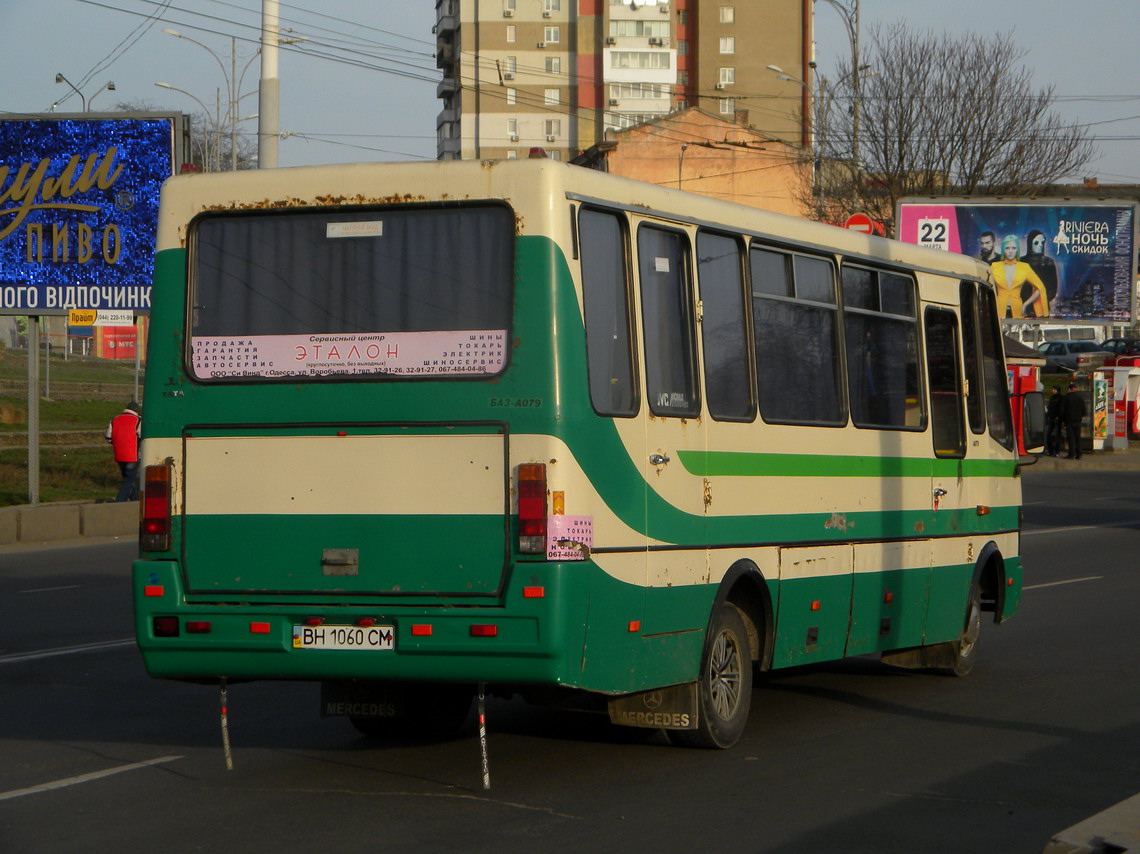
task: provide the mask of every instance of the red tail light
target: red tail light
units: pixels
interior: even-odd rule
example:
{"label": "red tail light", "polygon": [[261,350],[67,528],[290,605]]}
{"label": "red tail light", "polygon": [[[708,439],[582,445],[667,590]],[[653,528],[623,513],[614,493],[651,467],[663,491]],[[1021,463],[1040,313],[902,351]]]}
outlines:
{"label": "red tail light", "polygon": [[164,616],[166,617],[154,617],[152,622],[154,637],[178,637],[180,633],[180,621],[178,617]]}
{"label": "red tail light", "polygon": [[526,554],[544,554],[546,550],[547,516],[547,485],[545,464],[523,464],[518,467],[518,502],[519,552]]}
{"label": "red tail light", "polygon": [[171,547],[171,475],[172,467],[166,464],[147,466],[145,470],[142,503],[141,501],[140,547],[141,551],[165,551]]}

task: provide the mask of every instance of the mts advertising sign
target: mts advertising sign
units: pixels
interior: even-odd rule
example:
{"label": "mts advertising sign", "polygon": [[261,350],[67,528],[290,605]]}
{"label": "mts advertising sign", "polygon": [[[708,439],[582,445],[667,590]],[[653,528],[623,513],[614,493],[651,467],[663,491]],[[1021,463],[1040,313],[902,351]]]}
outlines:
{"label": "mts advertising sign", "polygon": [[925,199],[901,199],[896,215],[900,240],[936,249],[970,255],[990,263],[1004,316],[1037,319],[1108,321],[1125,324],[1132,323],[1133,287],[1136,276],[1137,203],[1126,200],[1047,199],[1021,202],[1005,199]]}
{"label": "mts advertising sign", "polygon": [[41,315],[67,314],[69,309],[116,309],[149,313],[160,187],[180,160],[181,116],[149,114],[55,114],[0,120],[0,314]]}

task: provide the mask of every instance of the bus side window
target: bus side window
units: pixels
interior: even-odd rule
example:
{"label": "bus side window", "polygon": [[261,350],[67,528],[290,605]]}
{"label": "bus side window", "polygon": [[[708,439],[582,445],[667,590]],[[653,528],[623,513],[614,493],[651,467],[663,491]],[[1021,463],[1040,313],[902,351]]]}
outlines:
{"label": "bus side window", "polygon": [[697,234],[697,265],[702,311],[701,327],[704,357],[705,391],[709,413],[717,420],[752,420],[754,412],[750,380],[741,250],[739,239],[702,231]]}
{"label": "bus side window", "polygon": [[1005,448],[1011,450],[1015,447],[1006,373],[1004,369],[1002,343],[994,293],[990,288],[980,290],[979,314],[983,380],[985,385],[986,411],[990,435]]}
{"label": "bus side window", "polygon": [[634,369],[627,272],[628,242],[623,218],[619,215],[582,208],[579,223],[589,385],[593,407],[600,415],[633,416],[638,410],[637,386],[634,380]]}
{"label": "bus side window", "polygon": [[958,350],[957,320],[953,312],[943,309],[927,308],[925,317],[927,365],[931,404],[932,436],[935,453],[937,457],[960,457],[964,455],[965,445]]}
{"label": "bus side window", "polygon": [[908,276],[844,264],[841,277],[844,299],[844,321],[850,406],[853,423],[859,427],[921,430],[925,423],[921,399],[917,320],[914,293],[914,281]]}
{"label": "bus side window", "polygon": [[973,433],[978,434],[985,432],[983,397],[984,387],[982,376],[982,365],[979,353],[977,313],[978,309],[977,284],[964,280],[960,285],[960,300],[962,327],[964,365],[967,384],[966,395],[966,408],[970,427]]}
{"label": "bus side window", "polygon": [[752,304],[755,333],[755,353],[760,412],[766,421],[841,426],[845,421],[841,389],[837,308],[832,264],[824,259],[763,249],[754,244],[750,253]]}
{"label": "bus side window", "polygon": [[659,416],[694,417],[700,413],[693,327],[692,296],[689,282],[688,239],[685,233],[643,225],[638,230],[638,253],[644,336],[646,385],[650,410]]}

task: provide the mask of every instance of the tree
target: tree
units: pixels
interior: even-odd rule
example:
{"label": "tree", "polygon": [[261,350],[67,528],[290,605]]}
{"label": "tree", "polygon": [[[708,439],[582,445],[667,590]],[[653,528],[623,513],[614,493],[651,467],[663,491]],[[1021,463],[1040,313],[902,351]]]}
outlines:
{"label": "tree", "polygon": [[[1034,90],[1031,71],[1019,63],[1027,52],[1016,44],[1012,33],[988,35],[969,34],[955,40],[932,32],[915,33],[901,24],[871,30],[870,47],[860,59],[859,74],[853,74],[850,62],[840,64],[834,84],[822,77],[815,105],[815,170],[800,191],[800,202],[820,220],[842,222],[851,212],[862,211],[884,222],[892,222],[897,199],[910,195],[1025,195],[1081,169],[1094,154],[1087,130],[1063,120],[1054,110],[1054,87]],[[858,163],[852,159],[852,149],[858,151]],[[859,111],[852,109],[858,96]]]}
{"label": "tree", "polygon": [[[200,111],[190,114],[189,129],[189,161],[203,172],[231,171],[234,159],[231,155],[231,140],[236,141],[236,161],[238,170],[257,168],[257,148],[256,137],[237,131],[231,134],[231,126],[219,107],[219,115],[213,115]],[[172,109],[156,106],[144,100],[118,102],[114,108],[116,112],[179,112]]]}

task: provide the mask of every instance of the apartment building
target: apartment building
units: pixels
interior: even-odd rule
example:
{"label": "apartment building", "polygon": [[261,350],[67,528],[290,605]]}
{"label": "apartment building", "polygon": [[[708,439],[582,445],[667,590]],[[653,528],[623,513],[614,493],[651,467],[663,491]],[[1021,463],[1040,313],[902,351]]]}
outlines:
{"label": "apartment building", "polygon": [[437,65],[444,75],[436,90],[443,106],[437,118],[437,156],[442,159],[526,157],[532,148],[541,147],[554,159],[568,159],[605,138],[607,131],[627,128],[692,106],[744,123],[765,135],[799,145],[809,144],[811,0],[437,0]]}

